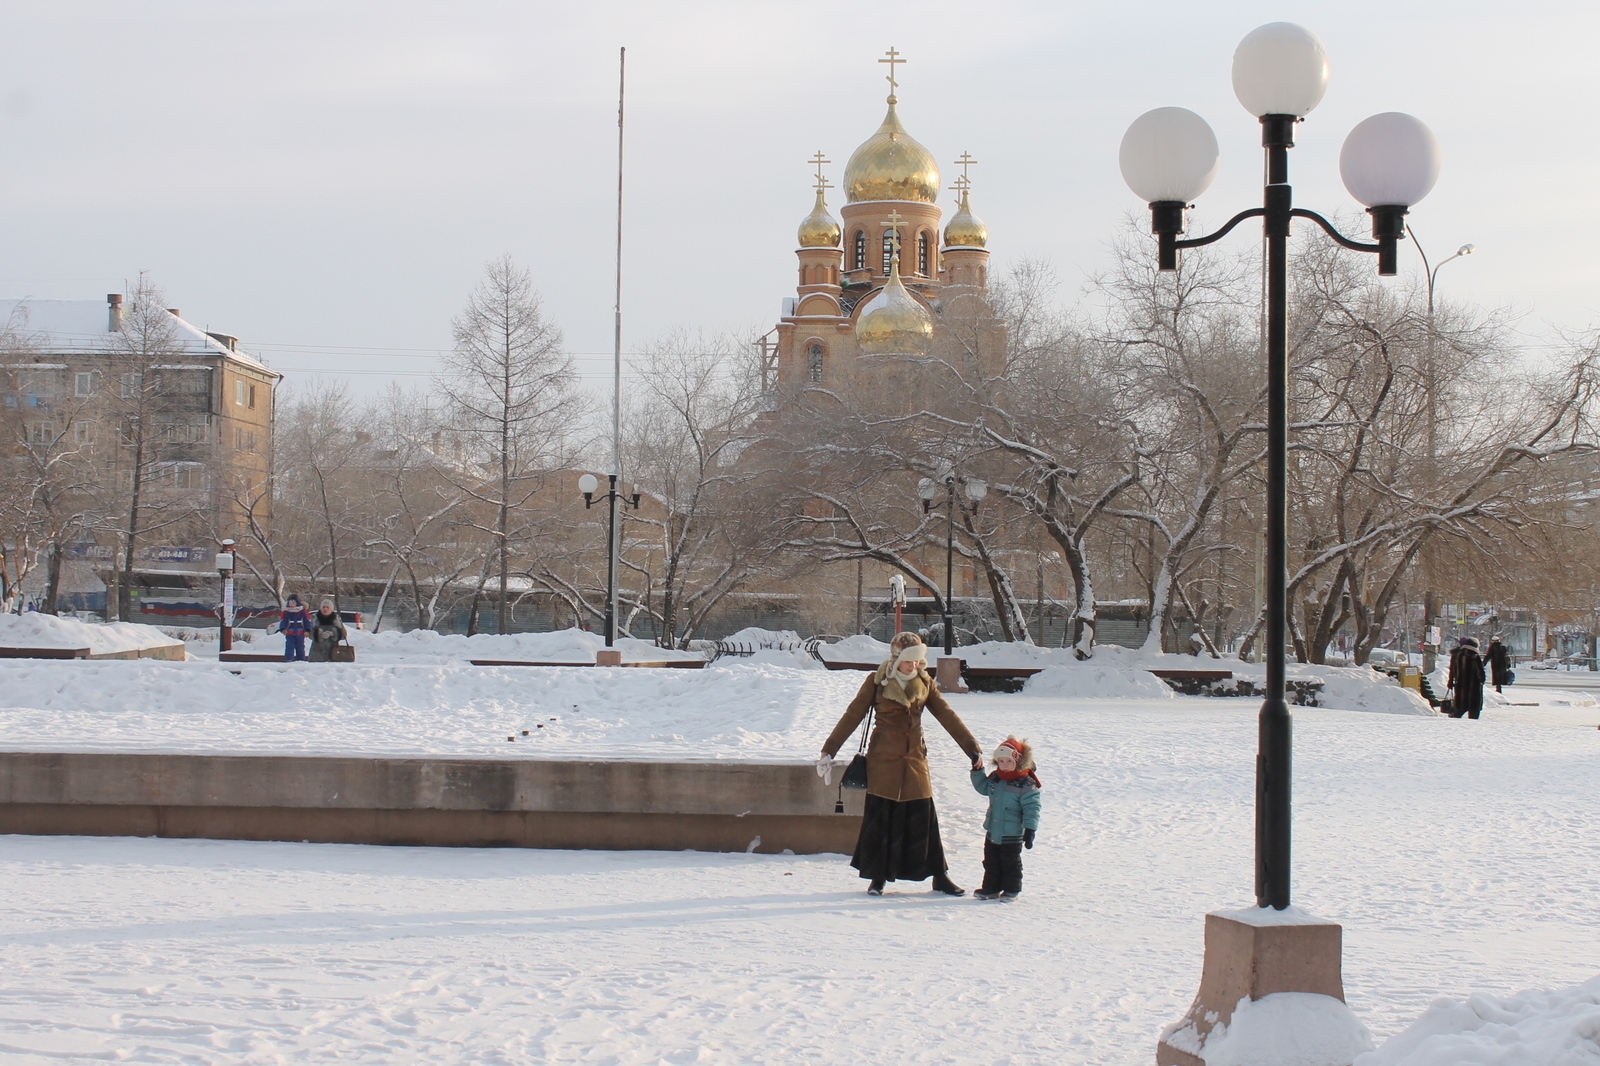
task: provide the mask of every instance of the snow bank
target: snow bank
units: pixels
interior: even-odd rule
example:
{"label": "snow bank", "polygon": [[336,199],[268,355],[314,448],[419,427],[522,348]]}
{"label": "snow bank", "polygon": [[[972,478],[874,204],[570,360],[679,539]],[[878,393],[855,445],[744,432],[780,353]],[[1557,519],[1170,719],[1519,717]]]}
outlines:
{"label": "snow bank", "polygon": [[182,644],[184,642],[162,633],[157,627],[133,623],[87,623],[74,618],[60,617],[34,612],[18,615],[0,615],[0,647],[87,648],[95,655],[134,651]]}
{"label": "snow bank", "polygon": [[1600,1063],[1600,976],[1558,993],[1529,991],[1502,999],[1478,992],[1463,1001],[1437,1000],[1417,1021],[1375,1050],[1356,1059],[1354,1066],[1572,1066]]}
{"label": "snow bank", "polygon": [[836,662],[864,662],[879,663],[889,657],[889,645],[864,634],[856,634],[829,644],[822,645],[818,650],[825,659]]}
{"label": "snow bank", "polygon": [[1228,1024],[1212,1029],[1204,1047],[1205,1066],[1348,1066],[1356,1056],[1373,1049],[1371,1034],[1345,1003],[1333,997],[1309,993],[1283,992],[1266,996],[1258,1000],[1240,999]]}
{"label": "snow bank", "polygon": [[[464,662],[473,659],[514,661],[593,662],[597,652],[606,646],[602,635],[574,628],[554,632],[474,635],[442,634],[429,630],[397,631],[374,633],[350,629],[350,636],[360,662],[378,664]],[[616,647],[622,650],[624,662],[700,659],[700,654],[660,648],[650,642],[632,638],[617,638]]]}
{"label": "snow bank", "polygon": [[210,752],[587,758],[760,759],[812,758],[860,683],[860,675],[762,665],[738,659],[699,670],[608,670],[589,667],[477,667],[451,662],[421,665],[168,663],[154,660],[64,663],[46,660],[0,660],[0,735],[7,750]]}

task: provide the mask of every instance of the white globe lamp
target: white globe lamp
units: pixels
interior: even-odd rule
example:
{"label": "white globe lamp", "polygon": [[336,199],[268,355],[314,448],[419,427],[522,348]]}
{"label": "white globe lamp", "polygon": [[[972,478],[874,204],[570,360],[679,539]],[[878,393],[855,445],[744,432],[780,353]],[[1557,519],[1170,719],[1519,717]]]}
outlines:
{"label": "white globe lamp", "polygon": [[1217,139],[1209,124],[1195,112],[1179,107],[1162,107],[1147,112],[1135,119],[1124,134],[1119,151],[1119,164],[1123,178],[1133,192],[1147,203],[1168,202],[1188,203],[1199,197],[1212,183],[1217,173],[1220,157]]}
{"label": "white globe lamp", "polygon": [[1236,97],[1249,112],[1259,118],[1271,115],[1303,117],[1319,104],[1327,88],[1329,67],[1326,51],[1320,38],[1313,32],[1294,23],[1273,22],[1251,31],[1239,44],[1233,57],[1232,80]]}

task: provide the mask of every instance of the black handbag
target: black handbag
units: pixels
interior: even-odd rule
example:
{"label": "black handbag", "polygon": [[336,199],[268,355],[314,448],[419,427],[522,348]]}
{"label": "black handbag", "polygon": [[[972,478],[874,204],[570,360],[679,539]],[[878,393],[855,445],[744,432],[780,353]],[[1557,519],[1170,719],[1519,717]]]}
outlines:
{"label": "black handbag", "polygon": [[857,752],[853,757],[841,779],[841,788],[860,791],[868,788],[868,771],[866,753],[870,735],[873,711],[870,708],[864,722]]}

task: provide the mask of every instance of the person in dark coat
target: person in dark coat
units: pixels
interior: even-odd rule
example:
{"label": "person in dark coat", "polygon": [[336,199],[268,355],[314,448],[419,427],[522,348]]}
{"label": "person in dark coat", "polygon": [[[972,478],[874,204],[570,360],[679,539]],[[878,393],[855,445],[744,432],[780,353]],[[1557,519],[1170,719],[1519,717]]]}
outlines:
{"label": "person in dark coat", "polygon": [[284,659],[288,662],[307,660],[305,642],[311,623],[310,614],[295,596],[289,596],[280,617],[279,632],[285,637],[285,648]]}
{"label": "person in dark coat", "polygon": [[1503,686],[1512,683],[1512,668],[1510,652],[1497,636],[1491,636],[1484,657],[1493,686],[1497,692],[1501,692]]}
{"label": "person in dark coat", "polygon": [[332,662],[332,651],[334,646],[348,639],[348,632],[330,600],[324,600],[312,620],[309,632],[311,639],[311,648],[308,661],[317,662]]}
{"label": "person in dark coat", "polygon": [[1454,708],[1453,717],[1479,718],[1483,706],[1485,678],[1484,662],[1479,654],[1477,639],[1465,636],[1458,641],[1458,645],[1451,653],[1447,678],[1447,687],[1451,690]]}
{"label": "person in dark coat", "polygon": [[866,753],[868,782],[863,821],[851,864],[869,884],[868,894],[881,895],[885,881],[932,879],[932,890],[958,897],[966,892],[950,880],[932,797],[932,785],[921,721],[922,710],[928,709],[977,770],[984,765],[978,742],[942,696],[925,666],[927,647],[915,633],[902,632],[891,643],[891,656],[867,678],[823,746],[819,765],[829,768],[836,753],[872,710],[877,716]]}

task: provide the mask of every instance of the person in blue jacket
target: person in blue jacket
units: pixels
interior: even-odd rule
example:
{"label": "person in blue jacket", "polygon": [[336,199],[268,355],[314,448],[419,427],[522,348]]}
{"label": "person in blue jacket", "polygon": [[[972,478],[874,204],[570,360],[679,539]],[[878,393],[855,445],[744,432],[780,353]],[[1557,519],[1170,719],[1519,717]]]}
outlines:
{"label": "person in blue jacket", "polygon": [[305,639],[310,626],[309,613],[296,597],[291,595],[287,599],[280,619],[279,628],[285,639],[285,649],[284,658],[286,662],[306,661]]}
{"label": "person in blue jacket", "polygon": [[1015,899],[1022,891],[1022,848],[1033,848],[1040,815],[1040,783],[1036,773],[1032,749],[1026,741],[1009,736],[991,753],[995,771],[986,775],[981,767],[971,770],[972,784],[978,793],[987,797],[989,804],[985,822],[984,876],[982,886],[973,894],[976,899],[1009,901]]}

